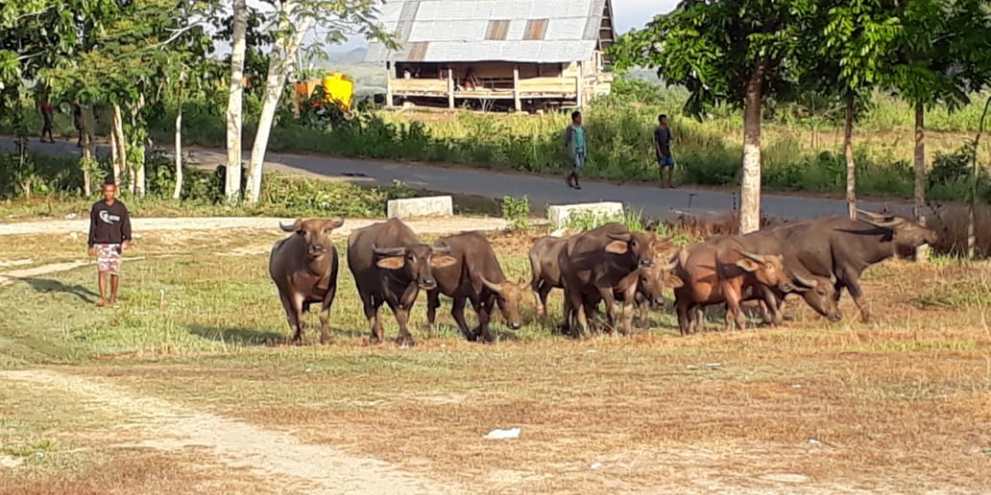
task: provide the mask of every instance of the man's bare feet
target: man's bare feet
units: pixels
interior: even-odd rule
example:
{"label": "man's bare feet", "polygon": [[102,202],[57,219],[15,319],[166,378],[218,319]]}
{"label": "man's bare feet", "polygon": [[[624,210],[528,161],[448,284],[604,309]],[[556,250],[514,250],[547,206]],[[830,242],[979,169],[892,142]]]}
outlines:
{"label": "man's bare feet", "polygon": [[102,307],[106,306],[107,303],[106,302],[103,298],[101,298],[97,301],[96,306],[98,307]]}

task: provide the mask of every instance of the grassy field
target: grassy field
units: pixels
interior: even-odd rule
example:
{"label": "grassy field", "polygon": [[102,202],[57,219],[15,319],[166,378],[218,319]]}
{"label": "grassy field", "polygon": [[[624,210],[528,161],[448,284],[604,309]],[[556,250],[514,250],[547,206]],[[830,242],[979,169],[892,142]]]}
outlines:
{"label": "grassy field", "polygon": [[[425,330],[423,295],[412,315],[417,348],[401,350],[392,344],[369,345],[351,274],[343,270],[331,320],[336,342],[320,347],[311,329],[304,347],[287,346],[289,331],[266,270],[267,251],[278,235],[254,231],[225,231],[209,235],[146,232],[126,261],[122,300],[117,308],[96,309],[92,267],[24,279],[0,288],[0,454],[0,493],[285,493],[293,480],[259,474],[248,464],[232,470],[208,444],[173,445],[168,439],[178,433],[150,426],[199,413],[294,438],[352,456],[385,460],[397,469],[467,493],[590,493],[731,492],[832,493],[841,491],[981,493],[991,484],[991,266],[939,259],[928,267],[895,261],[870,269],[864,283],[877,322],[829,324],[793,301],[785,328],[679,337],[670,313],[655,313],[651,328],[630,338],[600,336],[578,341],[551,333],[555,321],[534,322],[515,333],[496,323],[497,345],[464,343],[443,306],[437,331]],[[0,261],[30,260],[19,268],[81,258],[77,237],[50,235],[0,238]],[[87,387],[63,389],[2,379],[43,370],[141,400],[78,399]],[[513,278],[526,275],[528,235],[503,235],[493,241],[504,265]],[[492,428],[522,427],[520,439],[500,442],[481,438]],[[142,408],[179,410],[176,419],[121,412]],[[551,304],[553,320],[559,318],[559,293]],[[847,297],[842,306],[848,316],[856,313]],[[387,312],[387,336],[397,333]]]}

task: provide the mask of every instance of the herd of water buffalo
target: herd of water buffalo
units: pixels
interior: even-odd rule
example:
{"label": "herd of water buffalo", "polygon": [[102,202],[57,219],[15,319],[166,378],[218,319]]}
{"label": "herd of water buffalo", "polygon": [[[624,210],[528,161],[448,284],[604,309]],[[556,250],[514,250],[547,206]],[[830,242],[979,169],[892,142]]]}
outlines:
{"label": "herd of water buffalo", "polygon": [[[532,281],[512,282],[506,277],[488,240],[480,233],[468,232],[439,239],[433,246],[424,244],[406,224],[396,218],[353,231],[348,240],[347,264],[354,277],[374,342],[385,339],[379,309],[387,303],[399,323],[399,344],[414,344],[408,325],[409,314],[421,289],[428,293],[428,322],[433,325],[441,293],[453,299],[452,314],[462,334],[469,340],[493,341],[488,325],[497,304],[507,325],[515,330],[522,326],[520,306],[528,291],[535,293],[538,316],[545,316],[548,293],[555,288],[564,289],[563,331],[579,337],[588,330],[601,302],[605,304],[606,328],[631,332],[636,307],[643,322],[649,307],[663,304],[662,291],[673,288],[680,331],[685,335],[699,330],[704,306],[726,304],[726,327],[744,328],[743,301],[758,301],[768,324],[781,324],[784,298],[795,293],[817,312],[830,320],[842,319],[838,304],[843,288],[851,294],[864,320],[871,318],[858,278],[867,267],[894,256],[909,257],[922,245],[936,242],[936,233],[904,218],[861,211],[858,220],[834,217],[790,223],[744,235],[714,237],[694,245],[680,248],[650,232],[630,232],[624,225],[613,223],[565,238],[546,236],[536,240],[529,253]],[[320,304],[321,342],[329,341],[329,313],[336,294],[339,261],[330,233],[344,223],[339,219],[302,219],[280,228],[293,234],[275,244],[268,264],[297,343],[303,338],[301,315],[313,304]],[[471,330],[463,313],[469,301],[478,315],[478,326]]]}

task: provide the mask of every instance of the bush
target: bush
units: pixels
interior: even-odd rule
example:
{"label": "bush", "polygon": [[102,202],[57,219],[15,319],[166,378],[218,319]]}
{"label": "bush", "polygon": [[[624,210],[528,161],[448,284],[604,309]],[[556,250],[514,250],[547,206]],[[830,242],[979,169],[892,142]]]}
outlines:
{"label": "bush", "polygon": [[510,229],[516,231],[528,231],[530,226],[529,221],[530,210],[528,198],[524,196],[520,198],[515,198],[511,196],[505,196],[502,201],[501,208],[502,218],[509,222]]}
{"label": "bush", "polygon": [[576,231],[584,232],[600,227],[609,223],[620,223],[627,227],[628,230],[635,232],[644,231],[646,227],[642,211],[630,211],[624,210],[623,215],[615,215],[599,214],[589,211],[582,211],[570,216],[566,224],[566,228]]}

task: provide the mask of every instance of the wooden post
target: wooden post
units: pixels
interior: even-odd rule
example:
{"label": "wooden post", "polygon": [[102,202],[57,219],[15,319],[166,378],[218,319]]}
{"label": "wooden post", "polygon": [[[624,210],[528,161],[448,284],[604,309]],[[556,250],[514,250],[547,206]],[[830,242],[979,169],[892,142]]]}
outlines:
{"label": "wooden post", "polygon": [[513,81],[514,99],[515,111],[519,113],[522,109],[522,106],[520,97],[519,82],[519,66],[514,66],[513,73]]}
{"label": "wooden post", "polygon": [[387,61],[386,64],[386,108],[393,108],[393,98],[392,87],[391,82],[393,78],[393,72],[392,68],[391,63]]}
{"label": "wooden post", "polygon": [[448,100],[449,109],[455,109],[455,96],[454,85],[453,70],[452,68],[448,68],[447,80]]}
{"label": "wooden post", "polygon": [[582,109],[584,105],[584,79],[583,62],[579,61],[577,66],[578,70],[578,74],[576,79],[577,95],[577,106]]}

